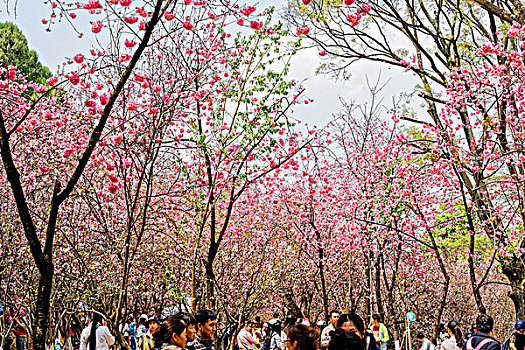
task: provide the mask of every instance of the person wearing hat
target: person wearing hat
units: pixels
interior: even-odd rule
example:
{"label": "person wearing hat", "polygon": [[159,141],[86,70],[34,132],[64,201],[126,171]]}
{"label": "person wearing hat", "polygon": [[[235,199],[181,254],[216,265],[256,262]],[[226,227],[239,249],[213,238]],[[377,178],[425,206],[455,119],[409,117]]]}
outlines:
{"label": "person wearing hat", "polygon": [[515,324],[515,331],[507,341],[503,344],[503,349],[508,350],[525,350],[525,321],[521,320],[517,320]]}
{"label": "person wearing hat", "polygon": [[160,329],[160,322],[158,318],[154,317],[150,317],[146,323],[147,328],[148,328],[146,332],[141,335],[138,339],[138,350],[150,350],[155,348],[154,334]]}
{"label": "person wearing hat", "polygon": [[139,318],[138,324],[136,327],[135,332],[135,336],[137,343],[141,335],[147,332],[147,328],[146,324],[148,320],[148,316],[146,314],[142,314]]}

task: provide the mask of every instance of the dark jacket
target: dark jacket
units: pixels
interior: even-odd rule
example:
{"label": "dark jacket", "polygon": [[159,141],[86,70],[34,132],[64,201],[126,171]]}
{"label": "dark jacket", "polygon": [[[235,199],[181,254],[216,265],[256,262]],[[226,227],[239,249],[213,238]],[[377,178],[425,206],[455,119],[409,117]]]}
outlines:
{"label": "dark jacket", "polygon": [[208,341],[201,338],[197,333],[195,341],[192,342],[187,344],[185,348],[187,350],[215,350],[216,346],[212,339]]}
{"label": "dark jacket", "polygon": [[501,350],[501,345],[498,341],[486,334],[481,332],[476,332],[470,339],[464,343],[462,350],[471,350],[471,349],[467,349],[467,345],[471,338],[471,341],[472,349],[475,349],[482,341],[486,339],[490,339],[494,341],[492,341],[487,343],[480,349],[483,350]]}
{"label": "dark jacket", "polygon": [[330,341],[328,349],[331,350],[376,350],[377,346],[374,338],[372,334],[368,332],[365,333],[365,337],[362,339],[355,333],[346,331],[342,329],[337,329],[330,332]]}

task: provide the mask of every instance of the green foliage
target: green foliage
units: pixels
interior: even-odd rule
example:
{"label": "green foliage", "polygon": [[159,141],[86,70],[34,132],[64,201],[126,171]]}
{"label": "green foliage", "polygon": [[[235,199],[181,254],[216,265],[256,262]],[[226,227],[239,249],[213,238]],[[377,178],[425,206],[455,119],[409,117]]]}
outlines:
{"label": "green foliage", "polygon": [[[450,253],[454,254],[459,258],[466,261],[468,252],[467,246],[469,246],[470,236],[467,229],[468,227],[465,209],[463,204],[457,203],[455,205],[456,210],[452,212],[444,212],[438,215],[437,221],[442,224],[441,228],[436,231],[437,236],[441,238],[439,242],[440,246]],[[482,257],[492,252],[491,245],[493,241],[485,235],[476,235],[474,249],[474,253],[478,256]]]}
{"label": "green foliage", "polygon": [[52,74],[47,67],[44,66],[39,62],[37,53],[34,51],[29,49],[27,40],[17,26],[11,23],[0,23],[0,60],[4,62],[5,64],[15,66],[22,72],[27,75],[28,80],[42,84],[46,84],[46,79],[52,76]]}

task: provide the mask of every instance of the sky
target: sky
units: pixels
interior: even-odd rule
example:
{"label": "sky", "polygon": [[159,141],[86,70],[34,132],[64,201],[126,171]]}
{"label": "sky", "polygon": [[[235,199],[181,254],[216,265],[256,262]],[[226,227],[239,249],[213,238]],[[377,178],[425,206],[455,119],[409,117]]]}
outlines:
{"label": "sky", "polygon": [[[342,110],[340,99],[350,102],[354,101],[361,104],[369,102],[370,94],[367,85],[367,77],[370,82],[375,82],[380,75],[382,82],[388,82],[381,95],[387,108],[392,106],[392,99],[408,88],[415,86],[415,79],[408,73],[382,65],[363,61],[353,64],[350,78],[343,81],[336,81],[325,75],[316,75],[315,71],[322,61],[316,49],[300,50],[293,59],[289,77],[302,82],[306,90],[306,96],[314,100],[312,104],[298,106],[295,111],[295,117],[304,123],[321,127],[331,120],[332,116]],[[19,0],[15,15],[13,9],[15,1],[11,0],[7,2],[10,6],[6,11],[5,0],[3,5],[0,1],[0,22],[8,21],[15,23],[22,31],[28,40],[30,48],[36,51],[42,63],[55,73],[66,57],[72,58],[75,54],[88,52],[93,40],[93,35],[88,28],[79,28],[86,34],[83,39],[78,39],[76,34],[68,25],[62,24],[55,25],[50,33],[40,20],[45,17],[49,18],[50,8],[41,0]],[[285,0],[262,0],[255,5],[260,8],[272,5],[278,9],[284,5]]]}

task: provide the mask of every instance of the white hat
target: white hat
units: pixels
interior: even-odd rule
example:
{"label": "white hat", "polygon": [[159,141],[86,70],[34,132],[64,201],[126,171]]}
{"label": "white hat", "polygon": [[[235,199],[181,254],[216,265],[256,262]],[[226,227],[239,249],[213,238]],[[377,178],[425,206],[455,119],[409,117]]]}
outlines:
{"label": "white hat", "polygon": [[143,319],[148,320],[148,316],[146,314],[142,314],[139,319]]}

